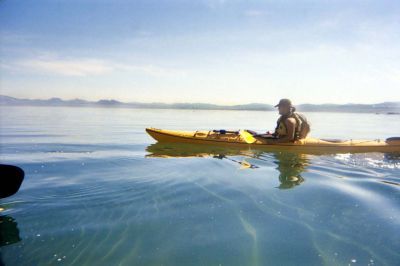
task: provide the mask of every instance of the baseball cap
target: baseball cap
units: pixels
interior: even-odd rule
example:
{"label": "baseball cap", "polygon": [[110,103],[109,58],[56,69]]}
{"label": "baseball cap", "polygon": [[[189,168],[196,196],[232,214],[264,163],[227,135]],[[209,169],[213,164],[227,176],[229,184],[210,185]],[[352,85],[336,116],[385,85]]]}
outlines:
{"label": "baseball cap", "polygon": [[292,102],[288,99],[281,99],[277,105],[275,105],[275,107],[282,106],[292,106]]}

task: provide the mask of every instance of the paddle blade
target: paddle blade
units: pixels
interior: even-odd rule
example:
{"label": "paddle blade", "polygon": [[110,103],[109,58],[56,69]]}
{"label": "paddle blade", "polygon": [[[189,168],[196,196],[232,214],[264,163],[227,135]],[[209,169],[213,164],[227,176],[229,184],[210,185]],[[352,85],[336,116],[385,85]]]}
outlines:
{"label": "paddle blade", "polygon": [[16,193],[19,189],[24,178],[24,172],[21,168],[14,166],[10,165],[6,165],[0,164],[0,198],[3,198],[8,197]]}
{"label": "paddle blade", "polygon": [[244,139],[246,143],[251,144],[255,142],[256,142],[256,140],[252,134],[245,130],[241,130],[240,132],[240,136]]}

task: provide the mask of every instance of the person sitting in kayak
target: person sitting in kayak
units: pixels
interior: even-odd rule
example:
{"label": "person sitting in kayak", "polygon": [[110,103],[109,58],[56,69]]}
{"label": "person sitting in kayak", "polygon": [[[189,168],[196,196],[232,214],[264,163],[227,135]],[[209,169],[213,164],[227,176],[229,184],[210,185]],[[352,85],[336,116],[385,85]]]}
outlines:
{"label": "person sitting in kayak", "polygon": [[296,108],[292,104],[292,102],[288,99],[281,99],[275,107],[277,107],[279,111],[280,117],[277,122],[277,126],[274,132],[267,132],[267,134],[255,135],[253,137],[260,137],[265,141],[269,143],[279,143],[292,142],[301,139],[306,138],[310,130],[310,126],[305,116],[296,112]]}

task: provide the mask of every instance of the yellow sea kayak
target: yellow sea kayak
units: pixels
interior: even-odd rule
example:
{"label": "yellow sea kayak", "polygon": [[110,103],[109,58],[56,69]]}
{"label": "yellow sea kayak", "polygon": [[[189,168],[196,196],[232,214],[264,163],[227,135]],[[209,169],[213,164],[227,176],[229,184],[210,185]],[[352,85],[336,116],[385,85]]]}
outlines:
{"label": "yellow sea kayak", "polygon": [[289,151],[296,151],[316,153],[335,152],[400,152],[400,138],[396,137],[383,140],[325,140],[314,138],[308,138],[296,141],[292,143],[279,143],[269,144],[261,138],[257,138],[253,143],[249,144],[249,143],[245,136],[237,131],[181,131],[167,130],[152,128],[146,128],[146,132],[152,137],[159,142],[185,143],[229,146],[236,147],[243,147],[245,146],[276,151],[282,150]]}

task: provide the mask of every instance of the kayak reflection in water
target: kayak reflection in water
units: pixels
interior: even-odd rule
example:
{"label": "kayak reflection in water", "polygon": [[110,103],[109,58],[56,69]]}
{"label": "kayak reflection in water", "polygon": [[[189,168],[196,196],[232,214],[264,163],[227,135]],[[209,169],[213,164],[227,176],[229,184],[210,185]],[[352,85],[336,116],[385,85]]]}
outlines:
{"label": "kayak reflection in water", "polygon": [[[21,239],[19,234],[19,230],[17,226],[17,223],[14,218],[11,217],[7,215],[1,215],[0,213],[0,249],[2,248],[1,247],[17,243],[21,241]],[[5,265],[5,264],[2,259],[1,252],[0,253],[0,266]]]}
{"label": "kayak reflection in water", "polygon": [[281,152],[279,153],[273,153],[273,155],[276,159],[275,163],[277,164],[277,168],[276,168],[279,172],[280,189],[289,189],[299,185],[305,181],[302,175],[309,163],[308,162],[307,155],[305,154],[291,153]]}
{"label": "kayak reflection in water", "polygon": [[257,134],[257,132],[246,130],[250,133],[256,138],[262,138],[264,142],[272,144],[275,143],[282,143],[293,142],[297,140],[306,138],[310,131],[310,125],[308,121],[304,115],[296,112],[296,108],[292,104],[292,102],[288,99],[281,99],[275,107],[277,107],[280,115],[274,132],[269,131],[265,134]]}
{"label": "kayak reflection in water", "polygon": [[191,144],[167,143],[155,143],[157,144],[152,144],[147,147],[146,151],[150,153],[146,155],[146,157],[167,158],[182,158],[201,157],[205,158],[210,157],[217,159],[224,160],[228,160],[235,163],[239,164],[241,167],[241,169],[254,168],[260,168],[253,164],[252,164],[245,160],[237,160],[230,157],[237,156],[242,156],[252,158],[257,158],[256,152],[249,150],[229,149],[222,147],[207,146]]}
{"label": "kayak reflection in water", "polygon": [[0,216],[0,247],[13,244],[18,242],[22,240],[21,239],[19,235],[19,231],[15,219],[7,215],[2,216],[1,214]]}
{"label": "kayak reflection in water", "polygon": [[280,182],[279,189],[287,189],[292,188],[304,182],[302,175],[309,163],[306,154],[283,152],[270,152],[266,153],[262,151],[249,150],[229,149],[218,147],[189,144],[158,143],[147,146],[146,151],[150,153],[145,156],[150,158],[154,157],[159,158],[179,158],[202,157],[211,157],[216,159],[227,160],[239,164],[241,169],[255,169],[260,167],[255,164],[254,160],[250,163],[244,159],[240,160],[232,157],[241,156],[252,159],[269,162],[273,161],[277,166],[276,168],[279,172],[279,180]]}

